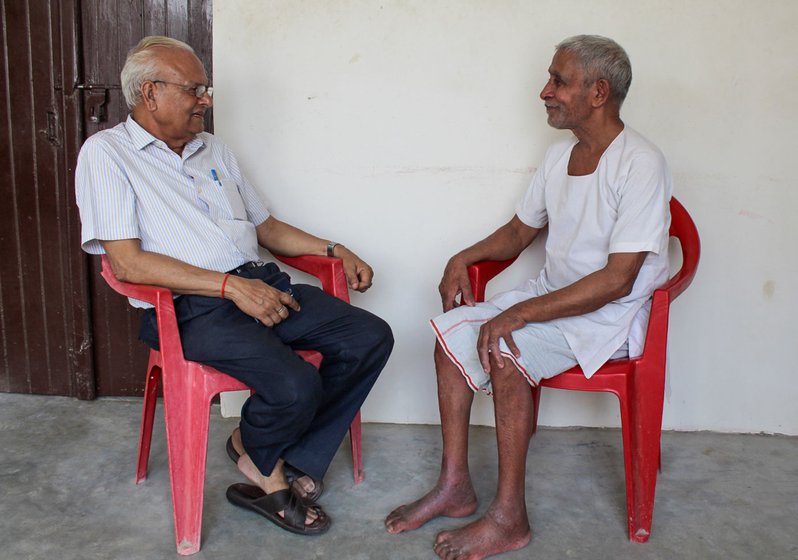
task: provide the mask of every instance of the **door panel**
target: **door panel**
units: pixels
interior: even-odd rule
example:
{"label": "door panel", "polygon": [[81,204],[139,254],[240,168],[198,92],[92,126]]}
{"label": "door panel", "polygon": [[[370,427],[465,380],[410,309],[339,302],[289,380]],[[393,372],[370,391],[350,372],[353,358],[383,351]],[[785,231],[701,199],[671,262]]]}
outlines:
{"label": "door panel", "polygon": [[0,91],[0,122],[4,123],[0,149],[3,159],[0,172],[3,212],[0,228],[0,249],[4,263],[0,271],[0,322],[2,326],[2,363],[0,367],[0,389],[15,392],[72,395],[86,393],[76,383],[78,369],[86,367],[87,362],[80,354],[88,333],[79,315],[86,302],[75,301],[75,281],[85,281],[85,275],[74,276],[72,266],[75,253],[72,224],[76,213],[71,207],[67,188],[63,126],[64,103],[61,98],[62,65],[68,57],[63,56],[62,47],[70,41],[61,37],[61,6],[57,3],[19,0],[2,4],[1,40],[4,48],[4,69]]}
{"label": "door panel", "polygon": [[[2,217],[0,223],[0,391],[68,395],[89,398],[99,395],[130,395],[142,393],[147,350],[136,338],[138,314],[99,278],[99,258],[88,258],[80,249],[80,224],[74,196],[74,169],[80,145],[86,136],[126,119],[127,109],[119,88],[119,75],[127,52],[143,35],[167,34],[192,44],[211,75],[211,0],[48,0],[5,0],[0,3],[0,45],[3,49],[0,79],[0,187],[2,194]],[[96,111],[104,104],[104,116]]]}

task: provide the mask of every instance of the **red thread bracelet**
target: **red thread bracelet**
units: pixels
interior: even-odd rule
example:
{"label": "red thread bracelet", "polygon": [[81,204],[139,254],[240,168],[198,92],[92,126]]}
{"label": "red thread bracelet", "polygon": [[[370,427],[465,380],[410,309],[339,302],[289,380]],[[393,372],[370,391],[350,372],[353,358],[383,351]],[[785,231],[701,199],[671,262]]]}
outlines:
{"label": "red thread bracelet", "polygon": [[229,273],[226,273],[222,282],[220,291],[221,295],[221,298],[224,299],[225,297],[225,286],[228,279],[230,275]]}

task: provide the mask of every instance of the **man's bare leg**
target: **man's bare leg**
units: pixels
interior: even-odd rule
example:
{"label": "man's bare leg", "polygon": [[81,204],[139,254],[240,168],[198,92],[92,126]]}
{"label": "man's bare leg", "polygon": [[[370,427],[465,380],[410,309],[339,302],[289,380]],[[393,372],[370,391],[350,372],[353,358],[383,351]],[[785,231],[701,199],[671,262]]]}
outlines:
{"label": "man's bare leg", "polygon": [[430,520],[438,516],[465,517],[474,513],[477,503],[468,468],[468,432],[473,392],[467,385],[462,375],[443,351],[440,345],[436,342],[435,357],[443,446],[442,465],[438,481],[432,490],[415,502],[401,506],[389,514],[384,523],[388,532],[394,534],[418,528]]}
{"label": "man's bare leg", "polygon": [[497,495],[482,518],[458,530],[441,532],[436,538],[434,550],[444,560],[478,560],[527,545],[531,539],[531,531],[526,510],[525,495],[526,456],[531,433],[532,397],[529,384],[515,367],[505,360],[505,368],[500,368],[492,362],[491,375],[494,397],[499,470]]}

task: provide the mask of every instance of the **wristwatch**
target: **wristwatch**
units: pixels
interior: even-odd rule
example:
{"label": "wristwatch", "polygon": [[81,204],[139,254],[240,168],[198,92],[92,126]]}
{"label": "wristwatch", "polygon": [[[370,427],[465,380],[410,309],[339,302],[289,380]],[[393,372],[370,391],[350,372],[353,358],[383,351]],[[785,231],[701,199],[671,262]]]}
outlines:
{"label": "wristwatch", "polygon": [[335,247],[339,245],[339,243],[333,241],[329,241],[327,245],[326,253],[328,257],[333,257],[334,255],[334,251]]}

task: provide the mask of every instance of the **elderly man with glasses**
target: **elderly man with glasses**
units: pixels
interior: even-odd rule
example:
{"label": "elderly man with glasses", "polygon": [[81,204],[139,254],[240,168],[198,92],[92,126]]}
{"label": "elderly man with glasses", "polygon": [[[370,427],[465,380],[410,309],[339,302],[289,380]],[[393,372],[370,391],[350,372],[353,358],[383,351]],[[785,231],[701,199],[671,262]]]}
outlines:
{"label": "elderly man with glasses", "polygon": [[[258,245],[280,255],[324,254],[341,258],[350,288],[362,292],[371,286],[373,273],[369,265],[343,245],[313,236],[272,216],[244,175],[231,149],[204,130],[204,115],[214,102],[205,70],[190,45],[165,37],[146,37],[130,51],[121,74],[123,92],[131,113],[125,122],[89,137],[81,150],[76,173],[76,189],[82,224],[82,249],[93,254],[106,253],[116,276],[123,281],[167,287],[177,294],[175,305],[185,358],[210,365],[244,382],[255,391],[243,407],[240,425],[228,441],[227,451],[253,486],[233,485],[235,504],[269,503],[268,511],[252,507],[280,527],[303,535],[327,531],[331,520],[316,502],[323,488],[322,479],[344,435],[385,364],[393,346],[392,332],[384,321],[308,285],[293,284],[275,264],[259,261]],[[140,337],[152,347],[158,348],[157,324],[152,308],[143,315]],[[318,349],[325,357],[319,371],[296,356],[291,347]]]}

